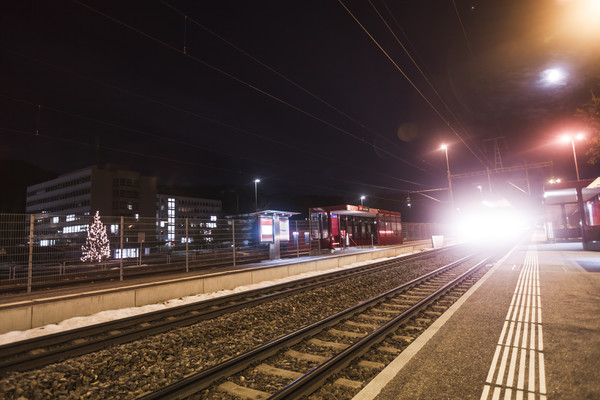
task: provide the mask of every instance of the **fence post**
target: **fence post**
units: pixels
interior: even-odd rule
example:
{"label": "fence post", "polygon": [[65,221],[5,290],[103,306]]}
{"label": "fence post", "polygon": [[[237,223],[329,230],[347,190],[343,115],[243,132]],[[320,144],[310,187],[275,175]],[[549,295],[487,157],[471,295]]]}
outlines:
{"label": "fence post", "polygon": [[235,219],[232,219],[232,233],[233,251],[233,266],[236,266],[236,252],[235,233]]}
{"label": "fence post", "polygon": [[34,227],[34,215],[30,213],[30,227],[29,250],[28,271],[27,292],[30,293],[32,289],[32,275],[33,253],[33,249]]}
{"label": "fence post", "polygon": [[185,224],[186,244],[186,272],[189,272],[189,243],[188,224],[188,218],[185,218]]}
{"label": "fence post", "polygon": [[123,246],[124,230],[123,232],[124,226],[124,218],[122,215],[120,218],[120,281],[123,281],[123,259],[124,255],[123,253],[124,251]]}
{"label": "fence post", "polygon": [[295,234],[296,242],[297,255],[298,259],[300,257],[299,250],[299,242],[300,238],[298,228],[298,222],[299,221],[295,220],[295,230],[296,236]]}

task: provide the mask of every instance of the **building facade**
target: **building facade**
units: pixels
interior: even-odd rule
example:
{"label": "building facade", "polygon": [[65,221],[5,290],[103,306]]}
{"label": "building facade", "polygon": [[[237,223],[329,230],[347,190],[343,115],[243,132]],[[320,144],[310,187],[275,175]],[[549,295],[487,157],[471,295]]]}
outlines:
{"label": "building facade", "polygon": [[157,194],[156,202],[157,240],[170,246],[187,242],[189,243],[208,242],[212,241],[212,230],[217,228],[217,222],[222,213],[222,204],[221,200],[210,199],[162,194]]}
{"label": "building facade", "polygon": [[94,166],[62,175],[55,179],[27,187],[26,206],[26,214],[74,215],[93,215],[96,211],[100,211],[100,215],[139,217],[153,217],[155,213],[156,185],[156,179],[143,176],[139,173],[120,166],[110,165],[104,167]]}

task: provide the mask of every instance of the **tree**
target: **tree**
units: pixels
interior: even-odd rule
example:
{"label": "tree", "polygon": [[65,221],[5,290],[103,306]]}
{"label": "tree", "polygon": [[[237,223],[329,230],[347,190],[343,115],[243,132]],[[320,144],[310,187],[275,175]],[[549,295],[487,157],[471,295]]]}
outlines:
{"label": "tree", "polygon": [[82,246],[82,254],[81,261],[85,262],[88,261],[95,262],[93,261],[101,262],[110,257],[110,243],[107,236],[106,228],[100,220],[99,211],[97,211],[95,215],[93,224],[88,226],[87,230],[88,234],[85,245]]}
{"label": "tree", "polygon": [[597,97],[592,90],[590,100],[581,107],[577,109],[576,116],[583,120],[585,123],[587,132],[592,135],[590,138],[590,145],[586,153],[589,157],[587,162],[591,164],[596,164],[600,163],[600,97]]}

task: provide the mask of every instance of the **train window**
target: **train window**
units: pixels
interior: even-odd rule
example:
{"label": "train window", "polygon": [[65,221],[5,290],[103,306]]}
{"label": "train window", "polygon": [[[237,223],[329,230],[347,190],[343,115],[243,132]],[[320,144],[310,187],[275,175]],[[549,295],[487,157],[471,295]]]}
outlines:
{"label": "train window", "polygon": [[585,205],[586,213],[585,211],[587,225],[592,226],[600,226],[600,195],[597,196],[587,201]]}

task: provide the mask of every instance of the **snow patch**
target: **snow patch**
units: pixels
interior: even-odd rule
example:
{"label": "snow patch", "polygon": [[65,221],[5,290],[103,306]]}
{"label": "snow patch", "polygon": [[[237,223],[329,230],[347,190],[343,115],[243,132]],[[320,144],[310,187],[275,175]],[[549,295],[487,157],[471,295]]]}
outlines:
{"label": "snow patch", "polygon": [[323,271],[312,271],[284,278],[269,281],[265,281],[255,284],[237,287],[233,289],[195,295],[166,301],[161,303],[115,310],[110,310],[104,311],[88,316],[76,317],[68,319],[56,324],[51,324],[23,331],[12,331],[0,335],[0,345],[3,345],[42,336],[74,329],[133,316],[164,309],[198,302],[264,287],[319,275],[336,271],[344,270],[396,258],[404,257],[412,253],[407,253],[399,256],[382,258],[366,261],[359,262]]}

